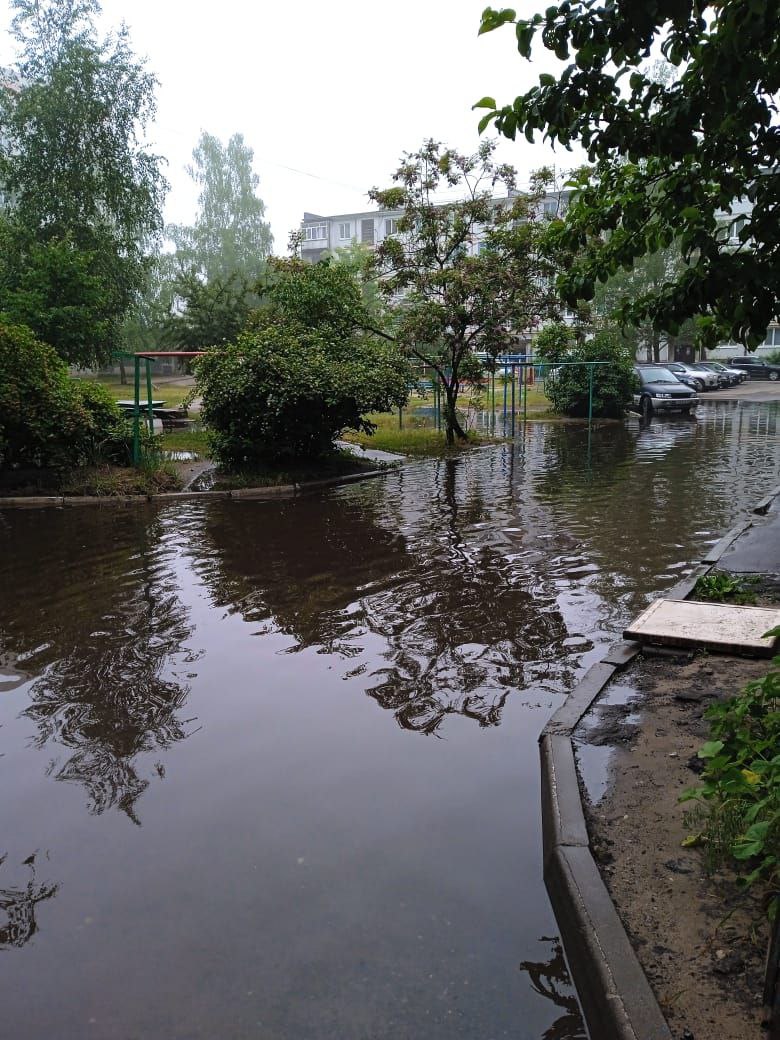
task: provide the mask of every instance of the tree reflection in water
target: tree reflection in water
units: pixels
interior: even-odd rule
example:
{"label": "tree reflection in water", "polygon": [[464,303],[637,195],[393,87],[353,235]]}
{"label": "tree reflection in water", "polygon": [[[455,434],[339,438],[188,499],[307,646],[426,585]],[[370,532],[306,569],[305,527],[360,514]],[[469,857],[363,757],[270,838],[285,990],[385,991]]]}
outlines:
{"label": "tree reflection in water", "polygon": [[[188,615],[179,598],[177,578],[171,564],[174,553],[159,514],[117,514],[113,525],[106,524],[104,517],[74,516],[70,524],[47,529],[47,540],[35,539],[35,517],[26,538],[16,539],[19,550],[13,566],[24,572],[18,595],[12,580],[0,606],[0,653],[15,652],[27,670],[40,676],[29,687],[30,704],[21,714],[37,725],[33,743],[38,749],[54,743],[69,750],[66,759],[54,758],[47,772],[57,780],[82,784],[88,793],[88,810],[95,815],[116,806],[137,824],[136,803],[150,782],[139,763],[140,756],[164,750],[186,737],[193,720],[179,717],[191,687],[178,679],[175,667],[184,668],[197,658],[185,645],[192,632]],[[53,598],[45,583],[56,573],[63,589]],[[164,776],[164,766],[146,767],[149,776]],[[37,605],[35,611],[27,610],[18,597]],[[76,562],[73,558],[73,545],[84,546]]]}
{"label": "tree reflection in water", "polygon": [[[59,888],[57,884],[41,883],[36,882],[35,869],[36,852],[25,860],[23,865],[29,869],[29,879],[25,887],[0,888],[0,950],[24,946],[38,930],[35,915],[36,905],[54,896]],[[7,856],[1,856],[0,867],[5,863]]]}
{"label": "tree reflection in water", "polygon": [[542,937],[541,941],[551,943],[551,954],[548,960],[543,962],[524,961],[519,968],[527,973],[533,990],[556,1005],[565,1011],[543,1034],[541,1040],[587,1040],[587,1035],[582,1020],[577,999],[574,993],[560,942],[557,938]]}
{"label": "tree reflection in water", "polygon": [[[262,626],[261,632],[282,631],[296,639],[291,651],[311,646],[348,658],[363,654],[367,636],[379,636],[384,643],[379,666],[367,674],[367,693],[392,713],[403,728],[434,734],[448,714],[464,715],[484,727],[498,725],[509,692],[529,685],[528,669],[563,668],[570,650],[563,646],[567,633],[551,583],[545,584],[534,569],[520,567],[495,540],[481,531],[481,522],[496,515],[494,475],[478,464],[466,473],[451,459],[436,468],[433,494],[427,474],[425,511],[420,511],[420,486],[378,484],[355,495],[345,494],[295,500],[257,514],[257,507],[211,510],[205,522],[206,543],[194,547],[195,564],[217,603]],[[367,670],[357,667],[347,674],[354,676]]]}

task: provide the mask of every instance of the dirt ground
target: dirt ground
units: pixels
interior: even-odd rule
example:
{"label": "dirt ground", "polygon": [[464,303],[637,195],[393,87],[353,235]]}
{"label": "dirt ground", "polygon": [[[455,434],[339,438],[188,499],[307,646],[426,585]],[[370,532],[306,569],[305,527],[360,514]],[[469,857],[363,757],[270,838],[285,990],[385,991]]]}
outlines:
{"label": "dirt ground", "polygon": [[595,706],[586,742],[615,747],[610,764],[612,778],[605,795],[588,812],[592,847],[607,885],[676,1040],[759,1040],[764,1034],[761,1028],[761,996],[768,931],[757,894],[738,890],[730,873],[707,874],[701,850],[680,847],[688,832],[682,816],[690,806],[678,803],[679,793],[696,782],[699,761],[695,755],[709,732],[703,713],[712,699],[732,696],[749,680],[765,674],[769,662],[705,654],[679,657],[644,655],[622,677],[622,682],[635,688],[638,697],[626,706]]}

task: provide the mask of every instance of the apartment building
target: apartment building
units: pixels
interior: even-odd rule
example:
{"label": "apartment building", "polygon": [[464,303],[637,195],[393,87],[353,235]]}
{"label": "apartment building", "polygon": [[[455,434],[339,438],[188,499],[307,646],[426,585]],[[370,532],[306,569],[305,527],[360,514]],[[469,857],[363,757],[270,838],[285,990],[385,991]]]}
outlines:
{"label": "apartment building", "polygon": [[[401,215],[401,211],[383,210],[372,210],[326,216],[305,212],[301,226],[301,255],[304,260],[315,262],[327,253],[357,243],[373,248],[386,238],[397,233],[397,222]],[[549,216],[563,215],[568,201],[569,191],[547,194],[540,202],[540,213]],[[480,239],[478,231],[469,247],[476,254],[480,247]]]}
{"label": "apartment building", "polygon": [[[304,260],[315,262],[328,253],[357,243],[373,248],[389,236],[396,234],[400,211],[372,210],[329,215],[322,215],[305,212],[301,226],[301,255]],[[729,213],[724,212],[719,215],[730,246],[736,249],[740,246],[739,234],[751,212],[751,204],[746,198],[735,201]],[[546,194],[539,203],[539,214],[547,217],[564,216],[571,192],[562,191]],[[694,360],[692,345],[663,343],[661,347],[661,360]],[[780,348],[780,322],[770,325],[763,344],[756,349],[756,356],[764,356]],[[724,343],[708,352],[709,358],[722,359],[742,354],[745,350],[740,344]],[[478,230],[468,248],[474,253],[479,253],[480,239]],[[564,320],[570,321],[574,318],[569,310],[563,310]],[[637,355],[644,360],[646,350],[641,345]]]}

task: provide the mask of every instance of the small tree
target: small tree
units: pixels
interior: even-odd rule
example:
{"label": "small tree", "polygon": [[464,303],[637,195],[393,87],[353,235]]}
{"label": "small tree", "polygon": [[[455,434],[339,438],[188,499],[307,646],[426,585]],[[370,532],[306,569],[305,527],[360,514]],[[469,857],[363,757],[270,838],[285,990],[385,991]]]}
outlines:
{"label": "small tree", "polygon": [[[555,310],[550,288],[551,267],[540,249],[541,223],[534,218],[546,173],[536,178],[530,193],[516,194],[514,169],[493,162],[494,145],[486,141],[475,156],[463,155],[430,140],[418,152],[407,154],[393,177],[399,186],[368,193],[384,209],[398,213],[396,234],[384,239],[376,249],[374,263],[380,286],[393,311],[393,335],[409,356],[433,368],[446,396],[444,412],[447,444],[467,438],[457,416],[458,397],[464,380],[479,374],[482,368],[475,355],[481,351],[491,359],[517,345],[519,335],[534,328],[540,319]],[[438,193],[445,189],[460,196],[456,202],[444,201]]]}
{"label": "small tree", "polygon": [[551,372],[545,383],[545,391],[555,411],[573,417],[586,417],[589,411],[591,377],[586,362],[609,362],[593,366],[592,383],[592,404],[594,417],[619,418],[631,400],[635,384],[633,348],[616,327],[604,327],[588,338],[576,337],[572,329],[560,323],[554,323],[544,327],[537,337],[535,344],[536,355],[543,361],[558,368]]}
{"label": "small tree", "polygon": [[331,450],[336,436],[345,428],[372,432],[374,427],[365,414],[405,404],[411,375],[404,357],[395,344],[365,329],[370,324],[362,301],[360,286],[346,267],[324,262],[312,265],[296,260],[275,260],[267,305],[253,316],[248,329],[233,343],[210,352],[197,363],[198,387],[203,399],[202,413],[211,430],[214,455],[229,469],[251,468],[268,461],[315,459]]}

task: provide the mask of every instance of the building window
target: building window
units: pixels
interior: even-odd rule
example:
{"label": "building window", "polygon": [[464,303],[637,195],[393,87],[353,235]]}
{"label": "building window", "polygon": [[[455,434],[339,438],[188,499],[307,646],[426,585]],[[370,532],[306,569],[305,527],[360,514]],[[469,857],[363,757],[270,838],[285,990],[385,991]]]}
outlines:
{"label": "building window", "polygon": [[770,327],[767,331],[764,341],[762,345],[768,347],[780,347],[780,327]]}
{"label": "building window", "polygon": [[361,222],[361,241],[363,244],[374,245],[374,223],[373,219],[363,219]]}
{"label": "building window", "polygon": [[398,221],[394,218],[385,218],[385,236],[391,236],[399,234],[398,227]]}
{"label": "building window", "polygon": [[351,222],[343,222],[339,224],[339,239],[343,241],[344,240],[349,240],[351,237]]}
{"label": "building window", "polygon": [[551,217],[555,217],[558,215],[559,207],[558,199],[545,199],[543,202],[543,212],[545,216]]}
{"label": "building window", "polygon": [[738,217],[733,222],[730,229],[730,239],[739,241],[739,237],[747,222],[745,217]]}
{"label": "building window", "polygon": [[304,241],[318,241],[327,239],[327,225],[323,224],[318,225],[304,227]]}

